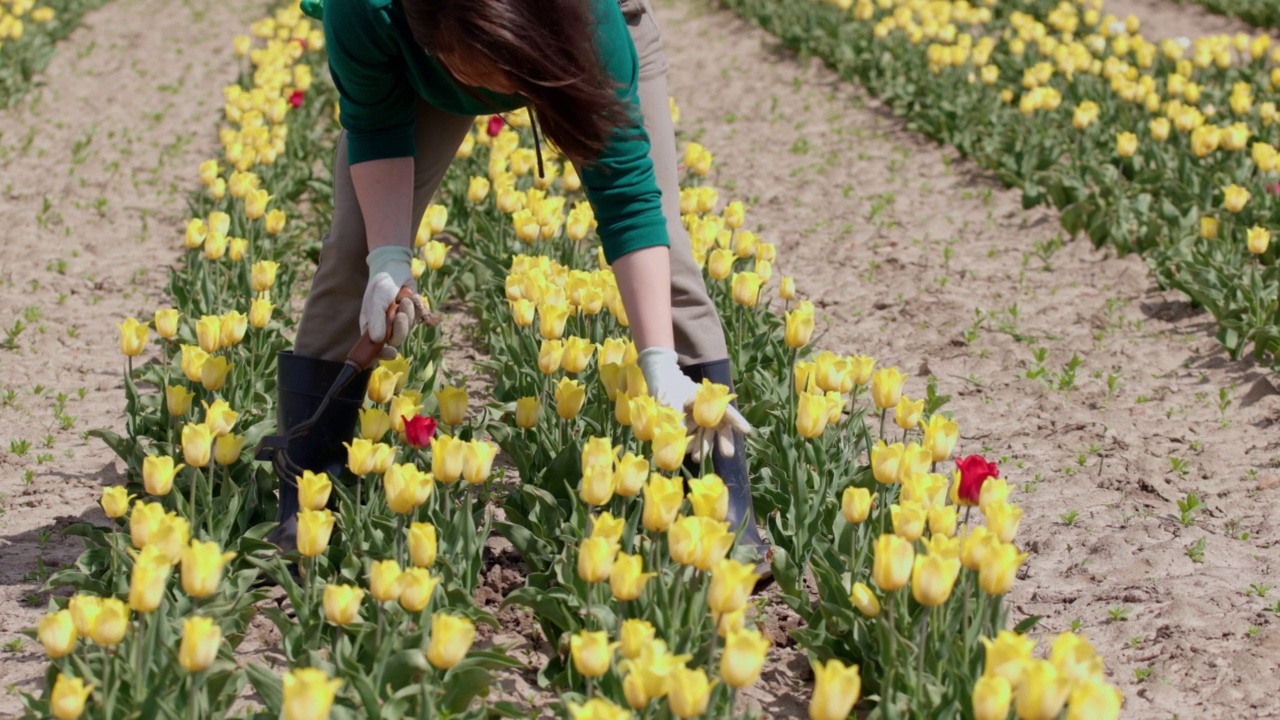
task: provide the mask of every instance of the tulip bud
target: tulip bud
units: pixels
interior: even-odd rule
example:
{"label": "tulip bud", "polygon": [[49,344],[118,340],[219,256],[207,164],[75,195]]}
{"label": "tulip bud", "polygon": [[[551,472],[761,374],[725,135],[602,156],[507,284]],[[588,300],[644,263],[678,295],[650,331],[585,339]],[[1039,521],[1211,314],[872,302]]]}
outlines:
{"label": "tulip bud", "polygon": [[116,598],[104,598],[101,604],[101,609],[92,628],[91,637],[96,644],[105,647],[112,647],[118,644],[123,638],[129,626],[130,616],[130,609],[125,603]]}
{"label": "tulip bud", "polygon": [[50,711],[57,720],[74,720],[83,714],[86,701],[91,694],[95,686],[85,684],[83,680],[67,676],[59,673],[54,683],[50,696]]}
{"label": "tulip bud", "polygon": [[208,669],[216,659],[222,638],[221,630],[210,617],[195,616],[183,620],[183,634],[178,654],[179,665],[189,672],[198,673]]}
{"label": "tulip bud", "polygon": [[138,357],[145,349],[149,334],[147,323],[141,323],[135,318],[129,317],[117,325],[121,332],[120,349],[123,354],[129,357]]}
{"label": "tulip bud", "polygon": [[592,631],[582,630],[570,637],[570,644],[571,654],[575,669],[585,677],[594,678],[603,676],[609,669],[613,647],[609,642],[607,633],[603,631]]}
{"label": "tulip bud", "polygon": [[156,330],[158,335],[165,339],[171,339],[177,334],[180,315],[178,310],[171,308],[162,308],[155,312],[154,319]]}
{"label": "tulip bud", "polygon": [[267,299],[261,298],[255,298],[251,303],[249,317],[249,324],[256,329],[263,329],[270,321],[275,307]]}
{"label": "tulip bud", "polygon": [[280,209],[273,209],[266,215],[265,224],[265,230],[270,235],[276,235],[283,231],[286,224],[287,218],[286,214]]}
{"label": "tulip bud", "polygon": [[872,574],[874,582],[882,591],[891,592],[904,587],[909,581],[913,566],[914,550],[912,543],[896,535],[885,534],[879,537],[874,543],[873,569]]}
{"label": "tulip bud", "polygon": [[474,639],[475,631],[474,625],[469,619],[440,613],[432,616],[430,639],[427,654],[429,662],[438,669],[447,670],[455,666],[465,657]]}
{"label": "tulip bud", "polygon": [[189,412],[194,393],[189,390],[184,386],[179,385],[167,386],[165,391],[166,401],[166,408],[171,418],[180,418],[184,416]]}
{"label": "tulip bud", "polygon": [[540,410],[540,403],[537,397],[530,397],[518,398],[516,405],[516,422],[517,426],[523,429],[530,429],[537,426]]}
{"label": "tulip bud", "polygon": [[398,601],[405,610],[416,613],[425,609],[429,603],[432,595],[441,580],[434,576],[427,570],[423,568],[414,567],[407,570],[401,575],[400,582],[401,588]]}
{"label": "tulip bud", "polygon": [[686,667],[677,667],[671,675],[668,697],[668,704],[673,714],[682,719],[698,717],[707,710],[712,684],[708,680],[705,669],[690,669]]}
{"label": "tulip bud", "polygon": [[224,567],[237,553],[231,552],[222,552],[217,543],[194,540],[181,553],[181,579],[184,592],[194,598],[206,598],[215,594],[221,581]]}
{"label": "tulip bud", "polygon": [[753,685],[759,678],[770,643],[758,630],[735,630],[728,633],[720,662],[721,677],[728,686],[740,689]]}
{"label": "tulip bud", "polygon": [[344,682],[340,679],[330,679],[324,670],[313,668],[302,668],[287,673],[282,677],[283,695],[283,712],[284,720],[319,720],[328,717],[337,691]]}
{"label": "tulip bud", "polygon": [[1006,720],[1009,714],[1012,692],[1010,681],[1000,676],[983,676],[978,679],[974,686],[972,694],[972,706],[975,720]]}
{"label": "tulip bud", "polygon": [[170,560],[157,545],[147,545],[135,556],[129,588],[129,604],[132,609],[141,613],[153,612],[158,608],[164,596],[166,585],[172,568]]}
{"label": "tulip bud", "polygon": [[229,373],[233,366],[226,358],[219,356],[209,356],[200,366],[200,373],[199,380],[204,388],[211,392],[216,392],[222,389]]}
{"label": "tulip bud", "polygon": [[214,444],[214,458],[217,464],[224,466],[232,465],[239,460],[246,438],[242,435],[225,435],[217,438]]}
{"label": "tulip bud", "polygon": [[181,433],[182,448],[186,465],[197,468],[202,468],[208,465],[211,458],[214,433],[208,424],[187,424],[183,426]]}
{"label": "tulip bud", "polygon": [[77,630],[70,610],[66,609],[48,613],[40,619],[37,630],[37,636],[45,651],[51,659],[57,659],[65,656],[74,651],[77,641]]}
{"label": "tulip bud", "polygon": [[298,513],[297,544],[299,553],[305,557],[313,557],[321,554],[327,549],[336,519],[330,510],[325,509],[320,511],[303,510]]}
{"label": "tulip bud", "polygon": [[711,568],[711,583],[707,598],[709,608],[715,613],[724,614],[736,612],[744,607],[756,583],[760,576],[754,571],[754,565],[742,563],[732,560],[723,560]]}
{"label": "tulip bud", "polygon": [[113,486],[104,488],[100,503],[106,515],[113,519],[120,518],[128,512],[128,504],[131,497],[124,486]]}
{"label": "tulip bud", "polygon": [[263,260],[254,264],[251,269],[251,287],[255,293],[261,293],[266,291],[274,285],[279,264],[273,261]]}
{"label": "tulip bud", "polygon": [[439,406],[439,416],[442,423],[452,426],[457,426],[465,423],[468,401],[467,393],[464,387],[445,387],[434,393]]}
{"label": "tulip bud", "polygon": [[411,561],[416,567],[427,568],[432,566],[436,559],[438,545],[436,528],[428,523],[415,522],[410,525],[409,531],[409,548]]}
{"label": "tulip bud", "polygon": [[327,584],[323,592],[323,606],[325,617],[328,621],[336,625],[345,626],[355,622],[359,617],[360,606],[365,594],[364,590],[356,586],[343,584]]}
{"label": "tulip bud", "polygon": [[402,570],[394,560],[385,560],[372,563],[370,571],[369,583],[371,596],[378,602],[385,602],[398,599],[402,587],[400,581]]}
{"label": "tulip bud", "polygon": [[860,695],[861,681],[858,665],[846,666],[834,657],[825,664],[814,664],[815,681],[813,694],[810,702],[809,715],[811,720],[846,720]]}

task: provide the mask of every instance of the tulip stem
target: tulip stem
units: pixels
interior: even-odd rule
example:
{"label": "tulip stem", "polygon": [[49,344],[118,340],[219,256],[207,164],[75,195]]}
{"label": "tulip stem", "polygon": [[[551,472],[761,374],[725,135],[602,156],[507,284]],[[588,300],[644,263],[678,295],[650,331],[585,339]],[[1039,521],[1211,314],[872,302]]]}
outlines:
{"label": "tulip stem", "polygon": [[197,692],[202,673],[197,673],[191,674],[188,693],[188,716],[189,720],[197,720],[198,714]]}
{"label": "tulip stem", "polygon": [[113,709],[115,693],[115,687],[111,681],[111,670],[113,658],[105,646],[99,646],[102,659],[103,673],[103,687],[104,701],[103,705],[105,710],[104,718],[114,718]]}
{"label": "tulip stem", "polygon": [[916,687],[918,707],[923,710],[926,696],[924,689],[924,673],[926,649],[927,632],[929,628],[930,613],[931,607],[925,606],[922,609],[921,621],[918,642]]}
{"label": "tulip stem", "polygon": [[202,472],[199,468],[194,468],[190,485],[188,511],[190,515],[191,529],[191,534],[193,538],[198,536],[199,532],[199,527],[198,514],[196,510],[196,499],[198,483]]}

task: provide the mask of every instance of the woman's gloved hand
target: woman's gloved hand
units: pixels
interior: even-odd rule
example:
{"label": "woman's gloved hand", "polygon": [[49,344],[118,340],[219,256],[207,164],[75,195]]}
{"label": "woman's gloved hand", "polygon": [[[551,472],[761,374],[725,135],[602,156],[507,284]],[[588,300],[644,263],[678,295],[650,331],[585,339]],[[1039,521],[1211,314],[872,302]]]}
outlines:
{"label": "woman's gloved hand", "polygon": [[637,363],[645,378],[650,394],[661,404],[683,412],[687,427],[696,437],[689,445],[689,450],[695,461],[700,461],[703,453],[715,443],[723,456],[732,457],[735,451],[733,433],[749,434],[753,428],[732,404],[726,410],[719,426],[712,428],[702,428],[694,421],[693,412],[698,386],[680,370],[676,352],[670,348],[652,347],[639,352]]}
{"label": "woman's gloved hand", "polygon": [[[402,344],[411,328],[426,317],[427,311],[417,293],[416,283],[411,270],[412,252],[408,247],[396,246],[383,246],[375,249],[368,254],[369,279],[363,300],[359,322],[361,333],[367,332],[372,340],[385,343],[391,350],[383,353],[394,358],[394,350]],[[411,297],[396,299],[402,287],[413,291]],[[388,310],[393,304],[397,305],[393,319],[388,323]]]}

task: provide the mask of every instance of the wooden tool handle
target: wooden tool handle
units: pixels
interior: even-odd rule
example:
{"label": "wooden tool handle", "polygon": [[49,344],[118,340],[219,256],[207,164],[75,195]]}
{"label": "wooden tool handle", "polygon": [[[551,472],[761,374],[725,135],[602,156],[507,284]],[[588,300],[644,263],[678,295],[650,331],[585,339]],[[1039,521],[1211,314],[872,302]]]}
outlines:
{"label": "wooden tool handle", "polygon": [[[372,340],[367,331],[365,331],[347,356],[347,362],[354,365],[360,371],[364,371],[373,365],[379,358],[385,343]],[[413,291],[407,288],[401,288],[394,302],[387,308],[387,328],[389,333],[397,311],[400,300],[414,297]]]}

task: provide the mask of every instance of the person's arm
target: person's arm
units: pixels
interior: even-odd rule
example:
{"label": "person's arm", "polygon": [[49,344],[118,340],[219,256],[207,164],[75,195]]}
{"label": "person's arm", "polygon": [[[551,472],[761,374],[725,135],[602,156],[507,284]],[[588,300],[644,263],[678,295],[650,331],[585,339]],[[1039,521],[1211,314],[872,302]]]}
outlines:
{"label": "person's arm", "polygon": [[373,160],[351,165],[350,173],[364,221],[369,252],[386,246],[400,246],[408,249],[412,244],[413,232],[411,227],[414,178],[414,160],[411,156]]}
{"label": "person's arm", "polygon": [[623,255],[615,261],[612,266],[623,304],[627,314],[633,339],[639,351],[643,351],[649,348],[666,348],[674,350],[674,340],[670,291],[662,292],[661,288],[670,288],[671,279],[670,274],[669,249],[664,246],[652,246]]}

